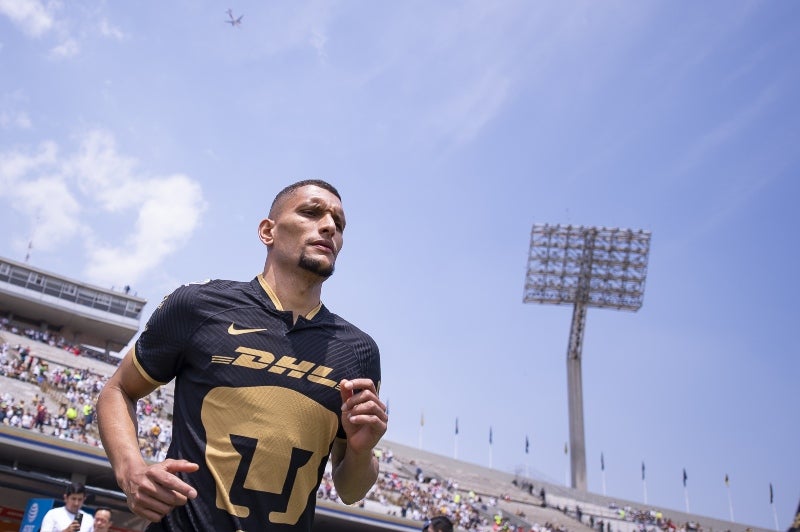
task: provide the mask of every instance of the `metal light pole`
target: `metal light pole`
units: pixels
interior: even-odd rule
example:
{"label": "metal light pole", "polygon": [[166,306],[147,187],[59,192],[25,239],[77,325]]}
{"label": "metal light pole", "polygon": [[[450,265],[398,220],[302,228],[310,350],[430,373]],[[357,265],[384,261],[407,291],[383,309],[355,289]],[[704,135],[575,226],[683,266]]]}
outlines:
{"label": "metal light pole", "polygon": [[571,473],[571,487],[587,491],[581,364],[582,348],[588,307],[635,311],[642,306],[651,235],[650,231],[566,225],[534,224],[532,228],[523,303],[570,304],[574,306],[568,346],[567,361]]}

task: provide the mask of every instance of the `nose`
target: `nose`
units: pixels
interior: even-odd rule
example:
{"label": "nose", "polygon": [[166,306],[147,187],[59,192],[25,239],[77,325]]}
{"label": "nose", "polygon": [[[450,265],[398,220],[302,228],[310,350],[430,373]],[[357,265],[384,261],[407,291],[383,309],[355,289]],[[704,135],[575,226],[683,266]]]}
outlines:
{"label": "nose", "polygon": [[319,228],[321,234],[328,234],[333,235],[336,231],[336,223],[331,213],[326,212],[320,219]]}

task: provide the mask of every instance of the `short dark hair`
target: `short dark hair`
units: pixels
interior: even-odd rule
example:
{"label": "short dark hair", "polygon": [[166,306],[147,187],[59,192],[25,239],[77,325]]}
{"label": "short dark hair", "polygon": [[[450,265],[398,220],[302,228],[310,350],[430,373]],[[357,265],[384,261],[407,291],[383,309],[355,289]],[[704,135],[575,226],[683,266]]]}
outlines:
{"label": "short dark hair", "polygon": [[276,195],[270,207],[270,214],[277,204],[285,197],[293,193],[298,189],[307,186],[316,186],[332,193],[341,201],[341,196],[336,188],[326,181],[318,179],[309,179],[305,180],[301,180],[287,186]]}
{"label": "short dark hair", "polygon": [[454,528],[453,524],[448,517],[441,515],[434,517],[427,522],[425,530],[429,527],[433,527],[436,532],[453,532]]}
{"label": "short dark hair", "polygon": [[79,482],[71,482],[66,488],[64,496],[67,496],[75,494],[86,494],[86,489],[84,484]]}

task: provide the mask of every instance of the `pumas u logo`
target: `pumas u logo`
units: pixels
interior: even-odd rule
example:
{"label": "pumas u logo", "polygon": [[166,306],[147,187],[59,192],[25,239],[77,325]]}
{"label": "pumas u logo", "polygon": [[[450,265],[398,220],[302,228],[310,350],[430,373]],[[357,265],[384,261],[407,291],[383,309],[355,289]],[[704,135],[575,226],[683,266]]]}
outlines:
{"label": "pumas u logo", "polygon": [[227,331],[231,335],[238,335],[265,331],[268,329],[262,328],[252,328],[236,329],[234,323],[231,323]]}

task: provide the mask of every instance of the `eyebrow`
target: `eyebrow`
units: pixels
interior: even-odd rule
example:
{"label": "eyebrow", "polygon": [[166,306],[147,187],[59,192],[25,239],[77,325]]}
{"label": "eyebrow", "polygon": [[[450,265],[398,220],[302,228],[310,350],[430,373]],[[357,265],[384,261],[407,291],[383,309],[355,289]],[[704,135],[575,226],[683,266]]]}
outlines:
{"label": "eyebrow", "polygon": [[336,206],[332,206],[326,201],[320,198],[312,197],[298,204],[298,210],[310,207],[325,211],[331,212],[332,215],[335,221],[339,222],[344,229],[346,222],[343,208]]}

